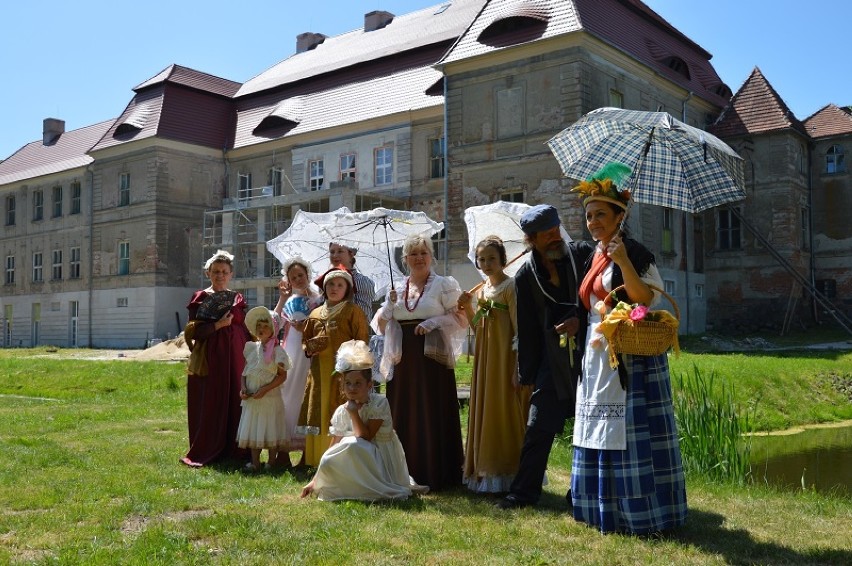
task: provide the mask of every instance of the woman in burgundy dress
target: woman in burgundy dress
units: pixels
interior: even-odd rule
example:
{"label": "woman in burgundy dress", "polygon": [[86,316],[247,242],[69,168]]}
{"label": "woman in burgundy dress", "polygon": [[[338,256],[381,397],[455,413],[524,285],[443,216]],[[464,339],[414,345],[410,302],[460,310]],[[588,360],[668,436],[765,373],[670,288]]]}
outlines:
{"label": "woman in burgundy dress", "polygon": [[219,249],[205,264],[205,273],[212,283],[208,288],[195,292],[188,305],[189,319],[185,332],[185,338],[192,353],[187,370],[187,412],[190,449],[181,462],[192,467],[200,467],[217,460],[243,456],[236,443],[236,435],[240,417],[240,380],[244,365],[243,348],[250,337],[244,322],[247,305],[242,295],[227,288],[233,274],[233,255]]}

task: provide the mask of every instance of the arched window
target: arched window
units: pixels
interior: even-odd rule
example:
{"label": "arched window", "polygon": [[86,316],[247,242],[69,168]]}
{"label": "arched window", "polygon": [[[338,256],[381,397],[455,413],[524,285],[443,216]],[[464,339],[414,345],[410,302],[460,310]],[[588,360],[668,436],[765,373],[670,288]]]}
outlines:
{"label": "arched window", "polygon": [[828,174],[834,174],[846,172],[846,166],[845,164],[843,147],[839,145],[832,145],[826,153],[826,167],[825,172]]}

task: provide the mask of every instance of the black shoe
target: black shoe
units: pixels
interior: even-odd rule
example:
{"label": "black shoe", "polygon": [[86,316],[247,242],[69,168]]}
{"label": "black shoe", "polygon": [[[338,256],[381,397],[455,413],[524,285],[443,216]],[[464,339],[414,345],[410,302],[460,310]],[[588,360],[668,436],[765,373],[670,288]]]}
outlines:
{"label": "black shoe", "polygon": [[523,501],[511,494],[501,499],[497,504],[497,507],[504,510],[524,508],[530,505],[528,502]]}
{"label": "black shoe", "polygon": [[571,489],[569,488],[565,496],[565,498],[567,502],[569,510],[573,509],[573,505]]}

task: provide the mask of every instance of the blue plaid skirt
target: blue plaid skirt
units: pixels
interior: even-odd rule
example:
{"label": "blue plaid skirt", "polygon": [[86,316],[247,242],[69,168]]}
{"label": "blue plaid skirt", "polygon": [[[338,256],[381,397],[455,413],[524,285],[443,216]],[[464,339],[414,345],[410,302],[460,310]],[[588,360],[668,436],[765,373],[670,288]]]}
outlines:
{"label": "blue plaid skirt", "polygon": [[667,358],[663,355],[650,357],[622,355],[629,379],[626,413],[627,450],[603,450],[574,447],[571,486],[574,518],[599,528],[601,532],[626,532],[636,534],[647,534],[683,525],[687,514],[686,488],[674,415]]}

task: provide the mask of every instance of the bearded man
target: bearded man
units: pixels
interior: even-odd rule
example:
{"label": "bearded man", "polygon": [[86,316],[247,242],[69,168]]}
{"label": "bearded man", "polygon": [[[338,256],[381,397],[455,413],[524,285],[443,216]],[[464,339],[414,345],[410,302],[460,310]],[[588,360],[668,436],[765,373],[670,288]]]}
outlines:
{"label": "bearded man", "polygon": [[555,436],[563,431],[566,420],[574,416],[577,383],[582,366],[581,359],[588,316],[577,297],[586,261],[594,249],[590,242],[565,242],[560,234],[561,223],[556,209],[549,205],[538,205],[529,209],[520,219],[520,226],[525,235],[530,254],[515,276],[517,295],[517,333],[519,383],[533,386],[530,409],[518,471],[511,485],[509,494],[498,502],[498,507],[505,509],[518,508],[536,504],[540,498],[547,462]]}

